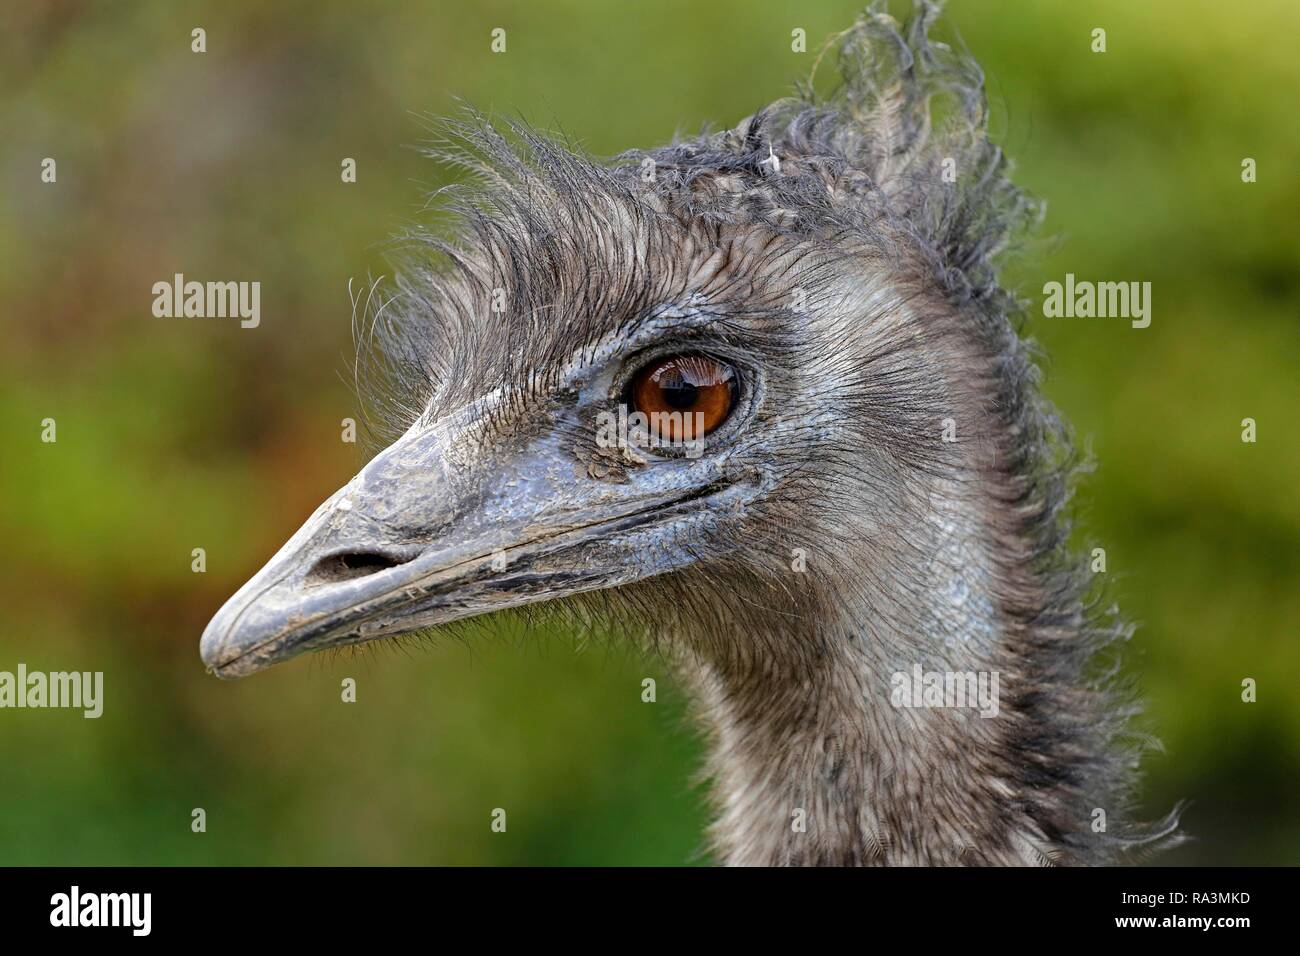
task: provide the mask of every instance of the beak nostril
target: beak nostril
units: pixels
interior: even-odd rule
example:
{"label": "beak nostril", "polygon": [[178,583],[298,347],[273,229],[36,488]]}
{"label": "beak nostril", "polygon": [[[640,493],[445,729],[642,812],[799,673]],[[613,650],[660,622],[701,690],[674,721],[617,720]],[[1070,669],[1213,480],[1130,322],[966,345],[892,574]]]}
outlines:
{"label": "beak nostril", "polygon": [[377,552],[346,552],[327,556],[318,561],[307,576],[306,583],[312,585],[341,582],[361,578],[408,562],[390,555]]}

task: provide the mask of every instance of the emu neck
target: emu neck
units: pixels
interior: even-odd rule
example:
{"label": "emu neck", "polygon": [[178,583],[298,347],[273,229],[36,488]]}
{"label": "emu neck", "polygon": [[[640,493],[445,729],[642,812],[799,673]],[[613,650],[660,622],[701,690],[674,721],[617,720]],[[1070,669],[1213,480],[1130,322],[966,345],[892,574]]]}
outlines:
{"label": "emu neck", "polygon": [[[1007,694],[1014,663],[1007,658],[986,566],[979,552],[978,523],[964,515],[939,515],[931,528],[933,545],[895,553],[889,578],[866,573],[853,601],[822,613],[813,625],[747,622],[743,633],[720,636],[707,647],[762,647],[764,654],[701,653],[688,670],[712,741],[711,768],[720,812],[712,835],[723,862],[740,865],[1009,864],[1040,862],[1047,842],[1020,806],[1007,773],[1006,712],[988,707]],[[949,694],[911,699],[918,670],[978,692],[961,701]]]}

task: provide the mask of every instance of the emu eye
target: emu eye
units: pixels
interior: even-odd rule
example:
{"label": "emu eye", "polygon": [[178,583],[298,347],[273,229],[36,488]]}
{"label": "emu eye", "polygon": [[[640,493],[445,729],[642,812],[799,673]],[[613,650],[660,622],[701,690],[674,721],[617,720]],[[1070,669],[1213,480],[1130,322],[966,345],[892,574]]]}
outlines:
{"label": "emu eye", "polygon": [[675,442],[697,440],[720,426],[727,418],[735,404],[739,385],[737,372],[731,365],[704,355],[691,354],[670,356],[654,361],[635,376],[630,389],[633,408],[648,417],[650,433],[662,439]]}

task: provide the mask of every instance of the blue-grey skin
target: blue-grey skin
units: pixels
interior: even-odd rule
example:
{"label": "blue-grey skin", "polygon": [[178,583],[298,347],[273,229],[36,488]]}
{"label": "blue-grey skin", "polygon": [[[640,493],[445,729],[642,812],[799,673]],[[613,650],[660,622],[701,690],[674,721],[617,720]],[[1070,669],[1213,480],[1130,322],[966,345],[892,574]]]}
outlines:
{"label": "blue-grey skin", "polygon": [[[210,671],[223,678],[243,677],[307,651],[358,643],[516,606],[624,584],[690,564],[689,526],[743,508],[761,486],[761,474],[744,481],[726,477],[727,425],[706,439],[709,455],[659,455],[654,467],[622,469],[617,482],[592,480],[585,472],[592,465],[566,437],[591,431],[594,411],[621,399],[630,370],[622,358],[655,338],[668,321],[675,328],[707,320],[688,310],[665,308],[633,336],[620,337],[597,355],[575,358],[560,390],[575,400],[551,405],[534,418],[531,430],[510,444],[482,443],[480,421],[493,410],[495,395],[432,421],[422,419],[320,507],[280,551],[219,610],[202,635],[201,654]],[[733,429],[746,420],[761,390],[761,378],[746,377],[729,425]],[[635,448],[614,449],[606,467],[647,462]],[[370,558],[346,567],[347,555]]]}

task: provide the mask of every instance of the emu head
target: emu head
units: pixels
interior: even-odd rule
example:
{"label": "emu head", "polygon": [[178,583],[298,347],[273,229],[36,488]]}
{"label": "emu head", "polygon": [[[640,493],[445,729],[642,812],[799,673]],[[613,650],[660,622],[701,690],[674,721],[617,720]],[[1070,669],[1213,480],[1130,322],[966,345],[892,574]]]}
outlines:
{"label": "emu head", "polygon": [[[1038,421],[1020,393],[1029,376],[989,259],[1030,208],[1002,174],[1002,157],[986,138],[981,77],[972,64],[926,37],[928,8],[905,35],[889,17],[871,14],[837,39],[842,79],[828,96],[808,91],[763,109],[731,130],[599,163],[516,125],[500,133],[477,116],[453,125],[436,155],[472,171],[474,184],[444,191],[458,227],[455,240],[420,230],[394,287],[372,289],[358,343],[373,373],[370,419],[392,442],[331,498],[215,616],[202,638],[202,658],[219,677],[240,677],[305,651],[368,641],[509,608],[565,599],[566,610],[617,616],[634,629],[686,635],[712,654],[752,654],[724,638],[774,615],[792,621],[832,618],[845,604],[871,600],[887,619],[898,602],[923,601],[916,575],[953,541],[984,533],[977,495],[1002,490],[1004,457],[1038,439]],[[956,552],[943,561],[982,561]]]}

